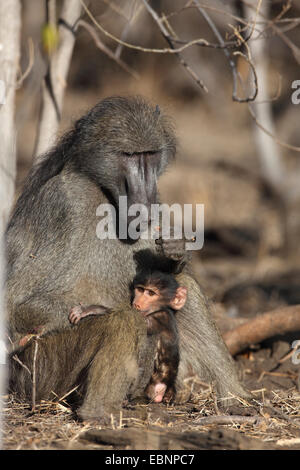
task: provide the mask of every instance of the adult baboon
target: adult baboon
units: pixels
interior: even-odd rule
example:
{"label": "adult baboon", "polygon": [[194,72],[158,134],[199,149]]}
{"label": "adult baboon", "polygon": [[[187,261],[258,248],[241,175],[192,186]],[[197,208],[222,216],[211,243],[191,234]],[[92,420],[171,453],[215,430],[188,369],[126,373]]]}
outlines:
{"label": "adult baboon", "polygon": [[[71,308],[81,302],[87,305],[103,305],[110,308],[120,305],[129,294],[128,285],[135,275],[134,252],[143,249],[159,250],[154,240],[99,239],[96,235],[96,228],[99,220],[96,215],[97,207],[104,203],[111,203],[117,209],[117,219],[124,217],[124,213],[118,213],[120,196],[127,196],[129,205],[142,202],[147,208],[158,202],[157,179],[175,156],[176,144],[172,127],[163,113],[140,98],[111,97],[100,102],[89,112],[75,123],[74,127],[30,172],[7,229],[7,299],[9,315],[9,333],[12,340],[18,340],[37,329],[42,333],[70,328],[68,314]],[[219,396],[234,395],[248,397],[248,393],[239,382],[233,361],[213,322],[204,295],[186,267],[177,277],[178,282],[188,288],[188,299],[184,308],[178,312],[177,321],[179,333],[181,357],[177,382],[177,389],[182,388],[184,378],[195,373],[203,380],[215,383]],[[164,240],[162,248],[168,257],[175,245]],[[87,321],[82,324],[87,331],[95,329],[92,321]],[[66,354],[68,354],[68,331],[66,331]],[[101,361],[101,357],[95,356],[92,362]],[[111,351],[119,345],[112,344]],[[115,231],[119,235],[118,223]]]}

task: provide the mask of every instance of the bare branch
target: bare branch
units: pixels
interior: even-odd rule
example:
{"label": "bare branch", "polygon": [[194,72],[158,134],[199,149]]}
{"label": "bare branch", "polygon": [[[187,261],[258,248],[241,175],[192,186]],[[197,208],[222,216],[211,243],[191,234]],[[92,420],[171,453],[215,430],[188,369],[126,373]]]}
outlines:
{"label": "bare branch", "polygon": [[[135,22],[139,15],[142,10],[142,5],[139,5],[139,8],[136,8],[136,6],[137,0],[134,0],[132,10],[130,17],[126,23],[121,35],[121,40],[125,40],[128,34],[133,23]],[[124,46],[120,44],[118,44],[116,49],[115,52],[115,57],[120,58]]]}
{"label": "bare branch", "polygon": [[246,60],[249,65],[253,75],[254,83],[254,90],[251,96],[249,96],[246,98],[239,98],[236,96],[234,96],[234,101],[241,102],[247,102],[254,101],[257,95],[258,91],[258,83],[256,71],[254,66],[250,58],[241,52],[237,51],[232,54],[234,55],[238,55],[242,57]]}
{"label": "bare branch", "polygon": [[36,403],[36,365],[38,349],[38,343],[39,337],[36,337],[34,341],[35,341],[34,355],[33,358],[32,377],[32,405],[31,410],[34,411],[35,411]]}
{"label": "bare branch", "polygon": [[[169,34],[164,25],[162,19],[160,19],[156,12],[152,9],[147,0],[142,0],[146,8],[153,18],[157,24],[163,36],[170,46],[171,50],[175,50],[172,40],[169,35]],[[208,92],[207,88],[202,81],[195,72],[183,58],[179,52],[177,52],[176,55],[180,63],[186,70],[196,83],[206,92]],[[181,46],[184,47],[186,46]]]}
{"label": "bare branch", "polygon": [[255,29],[255,28],[257,21],[258,15],[261,8],[262,2],[262,0],[258,0],[257,2],[257,6],[256,7],[254,21],[253,19],[252,26],[250,32],[249,39],[251,38]]}
{"label": "bare branch", "polygon": [[[286,36],[273,22],[274,21],[270,20],[264,15],[260,13],[260,15],[264,20],[275,32],[282,40],[291,50],[297,63],[300,64],[300,48],[298,47],[288,38]],[[242,0],[245,5],[250,8],[253,8],[253,6],[250,2],[243,0]]]}
{"label": "bare branch", "polygon": [[66,398],[72,393],[79,388],[79,385],[77,385],[75,386],[61,397],[58,398],[59,403],[60,401],[64,401],[65,399]]}
{"label": "bare branch", "polygon": [[34,63],[34,46],[32,38],[28,38],[28,52],[29,56],[28,65],[25,71],[18,80],[16,84],[16,88],[20,88],[22,85],[25,79],[27,78],[31,71],[33,67]]}
{"label": "bare branch", "polygon": [[224,53],[228,60],[232,71],[233,81],[233,92],[232,96],[234,100],[236,98],[237,78],[238,76],[235,63],[232,59],[229,50],[226,48],[225,43],[222,37],[222,36],[216,26],[207,13],[200,5],[198,1],[199,0],[194,0],[194,2],[197,8],[206,21],[208,23],[214,34],[217,38],[221,46],[224,47]]}
{"label": "bare branch", "polygon": [[[94,17],[83,1],[84,0],[80,0],[83,7],[87,14],[95,25],[104,35],[108,37],[112,40],[130,49],[136,50],[138,51],[150,53],[167,54],[177,54],[182,52],[188,48],[194,45],[200,45],[204,47],[218,47],[220,46],[212,45],[205,39],[196,39],[185,43],[182,47],[178,48],[165,48],[161,49],[157,48],[147,48],[129,43],[118,38],[106,30]],[[169,38],[168,33],[167,36]]]}
{"label": "bare branch", "polygon": [[287,12],[291,7],[291,3],[292,2],[288,1],[287,4],[283,5],[283,7],[281,11],[276,17],[271,20],[268,19],[268,24],[263,31],[260,31],[259,36],[262,34],[266,37],[266,31],[269,29],[281,19]]}
{"label": "bare branch", "polygon": [[19,359],[17,355],[13,355],[15,356],[12,356],[12,359],[19,363],[29,374],[31,377],[31,372],[27,366]]}
{"label": "bare branch", "polygon": [[256,344],[266,339],[279,334],[284,334],[288,332],[296,331],[300,331],[300,308],[299,304],[294,306],[284,307],[265,313],[254,318],[232,330],[230,330],[223,334],[223,338],[231,354],[234,355],[240,352],[248,347],[252,344]]}
{"label": "bare branch", "polygon": [[[258,90],[257,83],[257,78],[254,66],[251,62],[249,48],[248,51],[248,57],[240,52],[235,52],[231,55],[225,42],[222,36],[214,23],[206,11],[200,5],[199,0],[194,0],[194,3],[201,14],[203,16],[215,35],[223,49],[225,55],[228,59],[232,71],[233,81],[233,86],[232,99],[237,102],[243,103],[244,102],[254,101],[257,95]],[[253,74],[254,80],[254,91],[252,95],[245,98],[239,98],[237,95],[237,89],[238,75],[235,63],[232,59],[232,55],[241,55],[249,64]],[[243,39],[241,35],[239,34],[235,28],[235,34],[238,38],[238,45],[242,44],[246,45],[246,43],[250,38],[254,30],[255,26],[255,22],[253,22],[253,25],[249,35],[246,39]]]}
{"label": "bare branch", "polygon": [[214,416],[201,417],[194,420],[192,424],[196,423],[204,426],[211,425],[222,425],[245,424],[249,424],[253,425],[255,424],[259,424],[265,421],[265,419],[259,416],[252,416],[230,415],[216,415],[218,416],[212,415]]}
{"label": "bare branch", "polygon": [[251,116],[258,127],[265,133],[269,136],[279,145],[285,148],[296,151],[296,152],[300,152],[300,147],[294,146],[285,142],[284,142],[279,139],[271,132],[262,125],[258,120],[253,109],[250,104],[248,104],[248,108]]}
{"label": "bare branch", "polygon": [[117,57],[116,57],[115,53],[104,44],[100,39],[97,34],[97,33],[92,25],[83,20],[79,20],[77,24],[77,28],[81,26],[82,27],[88,31],[94,41],[96,46],[109,57],[113,60],[124,70],[132,76],[137,80],[140,78],[139,74],[136,72],[130,67],[121,59]]}
{"label": "bare branch", "polygon": [[258,104],[268,103],[272,102],[277,101],[280,96],[281,96],[282,90],[282,74],[281,76],[278,72],[278,84],[277,89],[273,97],[267,99],[261,100],[256,100],[255,103]]}
{"label": "bare branch", "polygon": [[128,20],[128,19],[125,14],[122,10],[122,9],[115,5],[113,1],[111,0],[100,0],[104,3],[113,11],[118,14],[118,15],[126,20]]}
{"label": "bare branch", "polygon": [[[216,49],[228,49],[233,48],[240,47],[242,43],[244,40],[241,42],[240,40],[234,41],[230,41],[224,42],[224,45],[209,42],[203,39],[203,42],[199,42],[195,44],[191,44],[191,41],[184,40],[177,37],[173,35],[174,36],[172,36],[168,34],[168,39],[170,39],[173,43],[196,46],[200,47],[204,47]],[[163,16],[163,19],[165,23],[168,21],[167,17]],[[153,52],[154,52],[158,51],[154,49]]]}

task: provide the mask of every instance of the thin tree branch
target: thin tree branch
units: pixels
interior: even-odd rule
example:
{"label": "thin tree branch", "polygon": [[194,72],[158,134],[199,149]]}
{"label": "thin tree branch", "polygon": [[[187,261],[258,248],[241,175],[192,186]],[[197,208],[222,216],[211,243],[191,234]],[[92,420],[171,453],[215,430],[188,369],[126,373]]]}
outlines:
{"label": "thin tree branch", "polygon": [[198,10],[204,18],[212,30],[214,34],[218,40],[221,46],[224,47],[223,51],[229,62],[230,67],[231,67],[233,79],[233,89],[232,96],[233,100],[236,100],[237,80],[238,76],[235,63],[232,59],[231,55],[228,49],[226,48],[225,43],[222,36],[214,23],[211,19],[207,12],[202,8],[201,7],[198,1],[199,0],[194,0],[194,2]]}
{"label": "thin tree branch", "polygon": [[[202,41],[206,41],[201,43],[192,44],[194,46],[211,48],[216,49],[227,49],[240,47],[241,45],[244,41],[245,40],[241,41],[239,39],[236,41],[230,41],[224,42],[224,45],[216,43],[212,43],[207,41],[203,39]],[[191,45],[190,41],[184,40],[174,36],[168,35],[167,37],[173,42],[178,44]],[[165,23],[166,22],[169,21],[168,20],[166,16],[163,17]]]}
{"label": "thin tree branch", "polygon": [[[190,47],[194,45],[200,45],[206,47],[220,48],[220,45],[210,44],[207,40],[203,39],[197,39],[184,43],[183,47],[177,48],[162,48],[164,49],[156,48],[147,48],[129,43],[118,38],[106,30],[94,17],[83,1],[84,0],[80,0],[83,7],[87,14],[95,25],[104,35],[108,37],[112,40],[130,49],[136,50],[138,51],[150,53],[167,54],[177,54],[182,52]],[[175,38],[169,38],[169,35],[167,34],[167,38],[172,40]]]}
{"label": "thin tree branch", "polygon": [[38,343],[39,337],[36,337],[35,340],[35,344],[33,360],[32,377],[32,405],[31,409],[34,413],[35,410],[36,404],[36,365],[38,349]]}
{"label": "thin tree branch", "polygon": [[266,421],[265,419],[259,416],[252,416],[230,415],[216,415],[218,416],[212,415],[214,416],[201,417],[193,421],[193,424],[199,424],[204,426],[211,425],[222,425],[245,424],[252,424],[250,425],[259,424]]}
{"label": "thin tree branch", "polygon": [[[147,0],[142,0],[146,8],[153,18],[157,24],[163,36],[170,46],[171,50],[175,50],[172,40],[169,35],[163,23],[163,21],[152,8],[149,4]],[[207,88],[203,82],[198,76],[195,72],[183,58],[180,53],[181,52],[176,52],[176,55],[180,63],[186,70],[193,79],[197,84],[201,88],[206,92],[208,92]],[[186,46],[181,46],[184,47]]]}
{"label": "thin tree branch", "polygon": [[[139,8],[136,8],[137,0],[134,0],[132,9],[130,17],[126,23],[121,35],[121,40],[125,40],[126,39],[132,25],[135,22],[139,15],[142,10],[142,5],[139,5]],[[116,49],[115,52],[115,57],[120,58],[124,46],[120,44],[118,44]]]}
{"label": "thin tree branch", "polygon": [[28,63],[27,67],[25,71],[18,80],[16,84],[16,87],[17,89],[21,87],[25,79],[27,78],[31,71],[33,67],[34,63],[34,44],[32,38],[30,38],[32,37],[28,38],[28,54],[29,56]]}
{"label": "thin tree branch", "polygon": [[77,27],[82,27],[88,31],[94,41],[96,46],[110,58],[116,62],[120,67],[132,76],[137,80],[140,78],[139,74],[136,72],[130,67],[121,59],[117,57],[116,57],[115,53],[104,44],[100,39],[97,34],[94,27],[90,24],[83,20],[79,20],[77,24]]}
{"label": "thin tree branch", "polygon": [[239,51],[235,51],[232,55],[238,55],[244,58],[249,65],[253,75],[254,85],[254,90],[251,96],[249,96],[246,98],[241,98],[235,97],[234,100],[241,103],[244,102],[249,102],[254,101],[257,95],[258,91],[258,83],[256,71],[254,65],[249,57]]}
{"label": "thin tree branch", "polygon": [[23,367],[29,374],[31,377],[31,372],[29,368],[19,359],[17,355],[13,355],[15,356],[12,356],[13,361],[14,360],[22,366],[20,367]]}
{"label": "thin tree branch", "polygon": [[280,13],[274,18],[270,20],[268,18],[268,23],[264,29],[263,31],[260,31],[258,37],[262,35],[265,37],[266,37],[266,31],[269,29],[279,21],[282,17],[282,16],[286,14],[289,9],[290,11],[291,6],[291,2],[289,0],[286,5],[283,5],[283,7]]}
{"label": "thin tree branch", "polygon": [[114,12],[118,14],[121,17],[126,20],[128,20],[127,16],[125,14],[122,10],[122,9],[115,5],[113,1],[111,0],[100,0],[104,3]]}
{"label": "thin tree branch", "polygon": [[269,136],[279,145],[285,148],[296,151],[296,152],[300,152],[300,147],[294,146],[283,141],[279,139],[271,132],[267,129],[259,122],[251,105],[248,102],[248,106],[249,112],[252,118],[258,127],[265,133]]}
{"label": "thin tree branch", "polygon": [[[249,58],[240,52],[235,52],[231,55],[224,41],[222,36],[214,23],[208,14],[200,5],[198,0],[194,0],[195,5],[208,24],[221,45],[224,49],[224,53],[228,60],[232,71],[233,81],[233,86],[232,99],[237,102],[243,103],[244,102],[254,101],[257,95],[258,90],[257,83],[257,78],[254,65],[252,64],[249,53]],[[249,64],[253,74],[254,80],[254,91],[252,95],[245,98],[239,98],[237,95],[237,89],[238,75],[235,63],[233,59],[232,60],[232,55],[241,55]],[[255,25],[255,21],[250,33],[246,39],[243,39],[238,33],[238,37],[240,44],[244,44],[249,40],[252,35]]]}
{"label": "thin tree branch", "polygon": [[[248,22],[244,19],[226,10],[204,4],[200,3],[199,4],[200,7],[206,10],[215,12],[223,16],[227,16],[232,19],[248,28],[250,23],[251,24],[255,23],[254,31],[260,33],[260,31],[256,26],[261,24],[265,25],[269,21],[275,24],[291,23],[289,25],[279,30],[282,34],[283,33],[290,30],[295,28],[299,25],[300,21],[300,17],[290,18],[282,18],[282,11],[276,17],[271,20],[249,20]],[[177,10],[166,15],[167,19],[177,15],[186,10],[198,8],[197,6],[191,4],[195,0],[189,0],[188,4]],[[228,41],[225,46],[230,47],[230,43]],[[284,15],[286,12],[284,4],[283,9]],[[277,33],[273,31],[272,36]],[[268,26],[271,28],[271,24]]]}
{"label": "thin tree branch", "polygon": [[[298,47],[288,38],[286,36],[273,22],[260,13],[260,16],[265,19],[264,20],[276,33],[281,39],[291,50],[297,63],[300,64],[300,48]],[[247,1],[243,0],[242,0],[245,5],[252,9],[253,9],[253,5]]]}
{"label": "thin tree branch", "polygon": [[277,90],[274,95],[274,96],[268,99],[264,100],[256,100],[255,103],[258,104],[269,103],[279,100],[277,99],[281,96],[282,88],[282,75],[278,74],[279,75],[278,79],[278,83]]}

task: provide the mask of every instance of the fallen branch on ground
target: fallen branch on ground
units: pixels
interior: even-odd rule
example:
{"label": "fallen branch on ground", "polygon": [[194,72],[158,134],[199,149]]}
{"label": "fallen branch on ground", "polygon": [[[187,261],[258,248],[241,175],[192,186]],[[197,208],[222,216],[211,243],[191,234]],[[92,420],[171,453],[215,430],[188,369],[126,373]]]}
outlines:
{"label": "fallen branch on ground", "polygon": [[294,331],[300,331],[300,305],[296,305],[294,306],[284,307],[262,314],[231,330],[230,330],[223,334],[223,338],[231,354],[234,355],[240,352],[253,344],[259,343],[271,337],[279,334],[283,334]]}
{"label": "fallen branch on ground", "polygon": [[259,415],[253,416],[228,415],[209,416],[198,418],[193,422],[204,426],[209,425],[222,425],[243,424],[249,424],[253,425],[258,424],[266,420],[264,418],[257,416]]}

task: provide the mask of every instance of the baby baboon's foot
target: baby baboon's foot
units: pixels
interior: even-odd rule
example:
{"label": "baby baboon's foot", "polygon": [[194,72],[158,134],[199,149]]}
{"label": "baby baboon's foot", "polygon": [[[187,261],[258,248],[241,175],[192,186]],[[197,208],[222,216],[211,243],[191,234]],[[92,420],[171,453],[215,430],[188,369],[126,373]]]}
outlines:
{"label": "baby baboon's foot", "polygon": [[163,402],[168,404],[174,401],[176,393],[174,388],[172,387],[168,387],[163,397]]}
{"label": "baby baboon's foot", "polygon": [[163,401],[164,395],[166,391],[167,387],[165,384],[158,382],[160,383],[157,383],[151,387],[148,388],[147,395],[154,403],[160,403]]}

